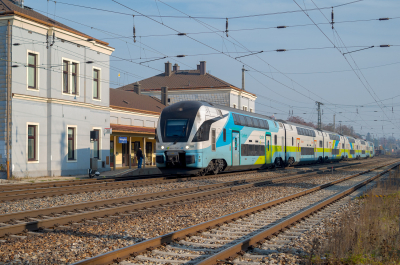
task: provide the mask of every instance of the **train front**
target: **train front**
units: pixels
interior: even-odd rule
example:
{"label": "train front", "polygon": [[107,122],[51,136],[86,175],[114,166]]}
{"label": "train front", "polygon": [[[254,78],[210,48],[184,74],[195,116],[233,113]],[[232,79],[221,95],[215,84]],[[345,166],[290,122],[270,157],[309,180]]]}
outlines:
{"label": "train front", "polygon": [[157,137],[156,152],[156,165],[162,172],[174,174],[195,174],[202,166],[201,155],[201,142],[191,142],[199,126],[203,122],[201,112],[202,103],[195,101],[183,101],[171,105],[165,108],[162,112],[159,119],[156,133]]}

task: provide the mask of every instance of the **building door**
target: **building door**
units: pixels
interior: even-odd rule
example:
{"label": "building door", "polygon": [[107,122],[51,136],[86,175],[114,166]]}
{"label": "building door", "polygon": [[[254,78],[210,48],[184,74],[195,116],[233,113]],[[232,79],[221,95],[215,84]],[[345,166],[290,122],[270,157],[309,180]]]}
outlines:
{"label": "building door", "polygon": [[153,154],[152,148],[153,144],[150,142],[146,142],[146,162],[151,165],[152,163],[152,152]]}
{"label": "building door", "polygon": [[272,162],[272,154],[271,156],[272,150],[271,137],[270,135],[266,135],[265,138],[265,163],[267,164],[271,164]]}
{"label": "building door", "polygon": [[232,152],[232,166],[236,166],[240,165],[240,136],[239,132],[233,131],[232,134],[232,144],[231,148]]}
{"label": "building door", "polygon": [[114,141],[110,142],[110,167],[113,167],[115,162],[114,151],[114,142],[112,142]]}
{"label": "building door", "polygon": [[129,164],[129,144],[127,143],[123,143],[122,146],[122,166],[128,166]]}

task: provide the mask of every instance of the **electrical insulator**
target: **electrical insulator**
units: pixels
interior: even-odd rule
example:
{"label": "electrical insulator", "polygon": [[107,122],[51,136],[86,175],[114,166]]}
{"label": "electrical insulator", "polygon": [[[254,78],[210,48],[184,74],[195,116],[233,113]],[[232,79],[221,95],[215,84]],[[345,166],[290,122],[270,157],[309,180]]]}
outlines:
{"label": "electrical insulator", "polygon": [[46,36],[46,47],[48,50],[49,46],[49,36],[47,31]]}
{"label": "electrical insulator", "polygon": [[225,30],[226,34],[226,37],[228,37],[228,18],[226,18],[226,32]]}
{"label": "electrical insulator", "polygon": [[334,13],[333,8],[332,6],[331,19],[332,29],[334,29]]}
{"label": "electrical insulator", "polygon": [[53,32],[52,44],[49,46],[53,46],[55,42],[55,32]]}
{"label": "electrical insulator", "polygon": [[134,14],[133,17],[133,35],[134,43],[136,43],[136,32],[134,20]]}

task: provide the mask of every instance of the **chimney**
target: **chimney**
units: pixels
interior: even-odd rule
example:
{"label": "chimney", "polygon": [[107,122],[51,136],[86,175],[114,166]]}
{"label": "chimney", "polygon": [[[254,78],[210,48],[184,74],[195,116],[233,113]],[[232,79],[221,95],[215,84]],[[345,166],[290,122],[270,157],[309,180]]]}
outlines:
{"label": "chimney", "polygon": [[165,63],[165,76],[171,76],[171,72],[172,64],[170,62],[166,62],[168,63]]}
{"label": "chimney", "polygon": [[139,95],[141,95],[141,84],[138,83],[140,82],[136,82],[134,85],[134,92],[138,94]]}
{"label": "chimney", "polygon": [[168,105],[168,87],[161,87],[161,103],[166,106]]}
{"label": "chimney", "polygon": [[200,70],[200,65],[197,65],[197,70]]}
{"label": "chimney", "polygon": [[24,0],[17,0],[13,1],[15,4],[23,8],[24,6]]}
{"label": "chimney", "polygon": [[173,71],[177,72],[178,71],[180,70],[180,66],[176,63],[173,67]]}
{"label": "chimney", "polygon": [[206,61],[201,61],[200,64],[200,75],[205,75],[206,73]]}

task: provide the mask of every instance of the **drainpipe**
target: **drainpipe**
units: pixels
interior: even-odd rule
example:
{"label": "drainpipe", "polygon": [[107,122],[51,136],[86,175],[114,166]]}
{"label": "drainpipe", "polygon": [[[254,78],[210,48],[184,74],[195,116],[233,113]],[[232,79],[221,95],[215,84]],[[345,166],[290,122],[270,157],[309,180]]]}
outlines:
{"label": "drainpipe", "polygon": [[9,180],[11,176],[10,171],[10,123],[11,119],[10,115],[11,109],[10,102],[11,104],[11,59],[12,61],[11,54],[11,29],[10,20],[8,20],[7,27],[7,74],[6,83],[7,87],[6,108],[6,115],[7,113],[6,121],[7,123],[6,128],[7,132],[6,141],[6,153],[7,159],[6,157],[7,165],[7,179]]}

